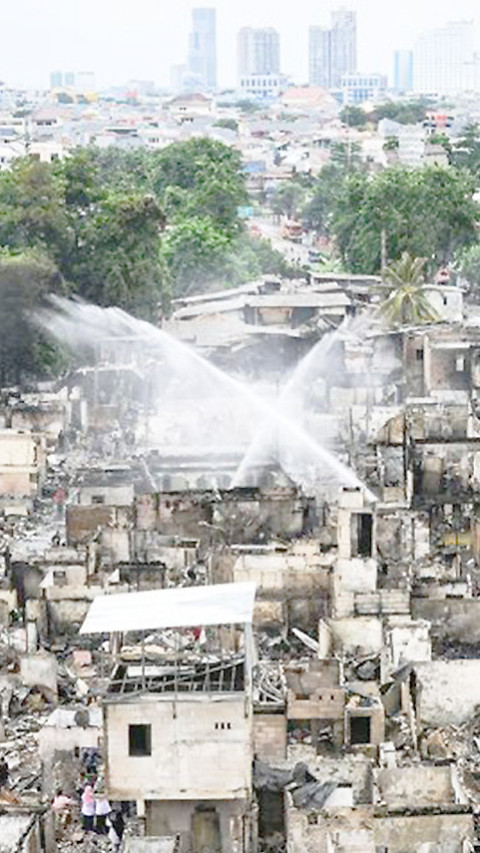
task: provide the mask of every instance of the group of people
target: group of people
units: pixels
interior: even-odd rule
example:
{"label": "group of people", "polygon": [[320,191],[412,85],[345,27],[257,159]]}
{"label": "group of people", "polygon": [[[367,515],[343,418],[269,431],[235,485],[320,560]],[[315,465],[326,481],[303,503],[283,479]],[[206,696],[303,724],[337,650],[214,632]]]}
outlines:
{"label": "group of people", "polygon": [[[92,831],[102,835],[108,835],[113,851],[119,851],[124,831],[124,820],[121,810],[113,810],[106,795],[102,792],[95,793],[92,785],[88,782],[84,787],[81,797],[81,812],[83,829],[88,832]],[[74,800],[64,794],[62,790],[58,790],[51,806],[57,821],[57,826],[67,826],[72,814],[72,809],[76,805]]]}

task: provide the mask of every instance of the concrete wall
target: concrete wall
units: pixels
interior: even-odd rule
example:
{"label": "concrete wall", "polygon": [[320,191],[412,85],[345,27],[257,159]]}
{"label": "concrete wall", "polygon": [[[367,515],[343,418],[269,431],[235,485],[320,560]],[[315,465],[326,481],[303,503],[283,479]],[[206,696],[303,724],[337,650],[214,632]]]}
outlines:
{"label": "concrete wall", "polygon": [[456,598],[444,599],[422,598],[412,598],[412,615],[414,619],[424,619],[430,621],[435,627],[435,634],[441,637],[468,643],[475,643],[480,642],[480,598]]}
{"label": "concrete wall", "polygon": [[36,654],[32,654],[23,656],[20,661],[20,675],[23,683],[27,686],[35,686],[39,685],[48,688],[56,697],[58,686],[57,678],[58,668],[57,661],[55,655],[45,652],[39,652]]}
{"label": "concrete wall", "polygon": [[452,660],[438,660],[416,664],[415,669],[418,689],[417,712],[420,721],[427,725],[440,726],[463,723],[474,715],[477,707],[480,703],[480,659],[454,659]]}
{"label": "concrete wall", "polygon": [[45,469],[45,441],[27,432],[23,433],[12,430],[0,430],[0,495],[14,495],[20,497],[27,497],[35,495],[42,475]]}
{"label": "concrete wall", "polygon": [[310,694],[308,698],[297,698],[296,694],[293,690],[289,689],[287,693],[287,716],[289,720],[300,720],[323,719],[330,720],[339,719],[343,719],[345,702],[345,693],[343,687],[329,687],[325,686],[317,688]]}
{"label": "concrete wall", "polygon": [[100,503],[94,498],[102,498],[101,503],[110,506],[129,506],[133,503],[134,497],[134,486],[130,484],[114,486],[109,485],[95,486],[85,486],[81,488],[79,496],[79,505],[90,505]]}
{"label": "concrete wall", "polygon": [[437,766],[415,765],[408,767],[398,767],[380,770],[376,776],[378,801],[394,807],[409,806],[413,808],[426,805],[446,805],[455,801],[450,766]]}
{"label": "concrete wall", "polygon": [[71,505],[67,508],[66,523],[68,545],[81,544],[88,541],[99,529],[130,528],[132,521],[132,513],[128,507],[119,508],[102,505],[81,506],[77,505]]}
{"label": "concrete wall", "polygon": [[254,603],[253,624],[256,628],[273,627],[283,630],[286,624],[286,609],[284,601],[272,600],[260,600],[257,598]]}
{"label": "concrete wall", "polygon": [[430,635],[430,622],[423,620],[419,620],[396,625],[390,629],[388,639],[391,652],[391,658],[393,666],[397,668],[401,665],[409,662],[424,661],[431,661],[432,653],[432,649]]}
{"label": "concrete wall", "polygon": [[181,491],[161,494],[150,494],[137,496],[135,502],[136,526],[140,529],[157,529],[160,533],[197,538],[202,531],[201,522],[212,523],[212,496],[207,492],[197,492]]}
{"label": "concrete wall", "polygon": [[[116,800],[154,799],[176,800],[181,799],[230,799],[249,796],[251,786],[252,738],[252,717],[246,715],[246,699],[244,693],[191,696],[181,695],[177,702],[164,696],[146,695],[135,699],[104,703],[107,760],[107,780],[109,796]],[[149,724],[151,728],[151,756],[129,756],[129,725]]]}
{"label": "concrete wall", "polygon": [[[146,835],[163,836],[174,836],[178,833],[180,837],[178,853],[193,853],[197,851],[218,850],[218,853],[245,853],[251,849],[248,845],[248,831],[244,840],[244,816],[247,811],[247,802],[240,800],[223,801],[219,800],[209,801],[201,803],[189,800],[164,802],[149,800],[146,803]],[[203,846],[202,831],[195,824],[195,817],[210,808],[215,811],[218,817],[221,843],[221,848]]]}
{"label": "concrete wall", "polygon": [[287,754],[287,723],[285,713],[276,714],[270,713],[255,713],[253,717],[253,751],[258,757],[262,761],[273,764],[284,760]]}
{"label": "concrete wall", "polygon": [[376,591],[377,577],[377,564],[375,559],[364,559],[356,557],[354,558],[339,558],[334,570],[334,583],[343,592],[348,591],[356,593],[370,593]]}
{"label": "concrete wall", "polygon": [[[345,709],[345,745],[351,746],[351,720],[358,717],[363,718],[368,717],[370,720],[370,733],[369,744],[379,746],[385,739],[385,715],[383,705],[377,704],[378,705],[364,707],[356,705],[347,705]],[[352,746],[361,748],[361,744],[352,744]]]}
{"label": "concrete wall", "polygon": [[322,566],[318,557],[313,561],[302,555],[275,553],[260,554],[243,554],[238,557],[233,567],[233,582],[250,581],[256,582],[258,592],[277,592],[290,591],[298,593],[304,591],[314,595],[316,590],[328,591],[329,585],[329,566]]}
{"label": "concrete wall", "polygon": [[12,430],[0,430],[0,469],[5,466],[20,467],[28,467],[36,465],[36,444],[31,434],[28,432],[23,433]]}
{"label": "concrete wall", "polygon": [[38,734],[39,752],[42,761],[49,762],[54,762],[56,752],[67,753],[73,753],[74,747],[85,748],[97,748],[103,733],[103,731],[100,727],[94,726],[81,727],[76,725],[70,727],[66,727],[50,725],[44,725]]}
{"label": "concrete wall", "polygon": [[332,632],[334,640],[334,649],[337,651],[343,650],[347,653],[359,650],[363,653],[367,654],[380,652],[383,642],[382,624],[381,620],[375,617],[359,617],[357,618],[350,618],[329,620],[329,626]]}
{"label": "concrete wall", "polygon": [[55,441],[65,424],[65,401],[51,401],[32,406],[20,407],[13,410],[11,416],[11,425],[12,429],[25,431],[38,430],[47,435],[49,440]]}
{"label": "concrete wall", "polygon": [[[373,811],[370,807],[344,808],[334,809],[330,812],[312,813],[307,810],[297,809],[289,802],[286,812],[287,834],[287,853],[342,853],[375,853],[375,848],[373,832]],[[342,846],[337,846],[336,841]]]}
{"label": "concrete wall", "polygon": [[13,495],[19,497],[26,497],[35,494],[36,490],[36,479],[33,483],[31,478],[35,473],[34,468],[23,468],[17,467],[13,469],[4,469],[0,470],[0,495]]}
{"label": "concrete wall", "polygon": [[385,817],[376,817],[374,823],[375,845],[379,848],[385,847],[389,853],[435,853],[464,853],[465,849],[463,844],[464,840],[473,841],[473,819],[471,814],[439,814],[437,815],[397,815]]}
{"label": "concrete wall", "polygon": [[91,599],[84,596],[78,599],[68,598],[57,600],[49,600],[47,603],[47,610],[50,625],[54,632],[62,633],[71,631],[74,626],[77,626],[83,622],[90,607],[91,603]]}

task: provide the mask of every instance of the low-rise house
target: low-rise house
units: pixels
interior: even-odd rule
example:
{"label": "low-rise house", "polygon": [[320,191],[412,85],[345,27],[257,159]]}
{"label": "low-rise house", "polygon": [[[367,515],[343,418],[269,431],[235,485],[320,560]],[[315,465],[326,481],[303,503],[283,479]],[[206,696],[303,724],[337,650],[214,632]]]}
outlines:
{"label": "low-rise house", "polygon": [[[153,663],[140,654],[139,661],[124,663],[118,658],[103,702],[107,793],[111,801],[135,800],[139,816],[145,817],[146,836],[178,835],[182,852],[191,853],[201,848],[201,840],[209,839],[212,847],[224,853],[249,853],[252,828],[250,822],[252,747],[252,649],[251,628],[255,589],[253,584],[229,584],[107,596],[94,602],[81,629],[82,634],[143,633],[154,630],[176,629],[175,651]],[[178,644],[184,630],[204,626],[213,636],[219,626],[234,626],[242,630],[243,644],[242,650],[198,656],[181,650]]]}

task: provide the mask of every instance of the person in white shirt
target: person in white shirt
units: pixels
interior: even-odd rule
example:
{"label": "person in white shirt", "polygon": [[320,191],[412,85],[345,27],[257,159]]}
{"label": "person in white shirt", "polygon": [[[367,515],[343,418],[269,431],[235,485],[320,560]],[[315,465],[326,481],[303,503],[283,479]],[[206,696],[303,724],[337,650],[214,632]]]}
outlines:
{"label": "person in white shirt", "polygon": [[111,813],[111,808],[108,799],[104,793],[97,794],[95,801],[95,831],[99,834],[107,834],[108,831],[106,822],[107,816]]}

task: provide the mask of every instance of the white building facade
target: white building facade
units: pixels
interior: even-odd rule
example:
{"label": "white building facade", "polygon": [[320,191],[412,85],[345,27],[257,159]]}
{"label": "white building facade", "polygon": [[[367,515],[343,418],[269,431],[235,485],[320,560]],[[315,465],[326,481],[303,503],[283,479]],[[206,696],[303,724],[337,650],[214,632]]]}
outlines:
{"label": "white building facade", "polygon": [[413,50],[413,90],[419,94],[454,94],[476,88],[476,82],[478,62],[474,52],[474,21],[451,22],[444,27],[440,27],[424,32],[418,39]]}

